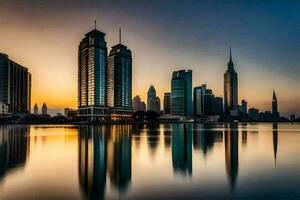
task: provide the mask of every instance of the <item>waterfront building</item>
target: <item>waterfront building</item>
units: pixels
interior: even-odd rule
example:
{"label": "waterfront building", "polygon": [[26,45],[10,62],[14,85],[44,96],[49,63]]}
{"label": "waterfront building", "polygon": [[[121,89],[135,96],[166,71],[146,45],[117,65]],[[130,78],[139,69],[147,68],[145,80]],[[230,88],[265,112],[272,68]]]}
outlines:
{"label": "waterfront building", "polygon": [[164,114],[167,115],[167,114],[171,114],[171,93],[164,93]]}
{"label": "waterfront building", "polygon": [[156,97],[156,91],[153,85],[152,84],[148,90],[147,95],[147,110],[153,110],[153,108],[151,108],[151,104],[150,106],[152,100]]}
{"label": "waterfront building", "polygon": [[254,108],[250,108],[248,111],[248,120],[253,121],[258,121],[259,119],[259,110]]}
{"label": "waterfront building", "polygon": [[107,101],[108,107],[116,109],[120,111],[128,112],[132,112],[132,54],[130,50],[125,45],[121,44],[121,30],[119,33],[119,44],[113,46],[109,54],[108,58],[107,81]]}
{"label": "waterfront building", "polygon": [[107,48],[105,38],[105,33],[97,30],[95,26],[95,29],[87,33],[81,41],[79,45],[78,52],[78,111],[80,117],[87,117],[89,120],[102,119],[108,114],[107,107]]}
{"label": "waterfront building", "polygon": [[8,112],[8,108],[7,104],[0,102],[0,115],[7,114]]}
{"label": "waterfront building", "polygon": [[38,114],[38,106],[35,102],[34,109],[34,114]]}
{"label": "waterfront building", "polygon": [[205,115],[211,116],[215,114],[213,112],[214,96],[211,89],[206,89],[206,93],[204,95],[204,111]]}
{"label": "waterfront building", "polygon": [[31,109],[31,75],[28,71],[28,69],[13,61],[9,59],[8,55],[0,53],[0,101],[8,106],[8,113],[29,113]]}
{"label": "waterfront building", "polygon": [[230,50],[230,59],[228,63],[228,67],[227,70],[224,75],[224,108],[225,114],[236,113],[237,113],[238,107],[238,76],[234,68],[234,65],[232,61],[231,47]]}
{"label": "waterfront building", "polygon": [[46,103],[43,103],[42,108],[42,113],[43,115],[47,115],[48,113],[47,109],[48,111]]}
{"label": "waterfront building", "polygon": [[134,112],[140,111],[144,111],[145,113],[146,109],[146,105],[141,99],[139,95],[137,95],[133,98],[132,103],[132,107]]}
{"label": "waterfront building", "polygon": [[77,118],[78,112],[78,111],[73,109],[67,108],[65,108],[64,111],[64,115],[67,119],[71,120],[75,120]]}
{"label": "waterfront building", "polygon": [[214,97],[213,100],[213,115],[219,115],[223,114],[223,98],[219,97]]}
{"label": "waterfront building", "polygon": [[156,96],[155,98],[151,100],[150,104],[151,110],[159,114],[160,114],[160,98]]}
{"label": "waterfront building", "polygon": [[171,87],[171,113],[172,115],[185,116],[193,116],[192,92],[192,70],[186,70],[188,71],[182,70],[178,70],[180,71],[174,71],[172,76]]}
{"label": "waterfront building", "polygon": [[204,114],[204,95],[206,92],[206,84],[202,84],[204,85],[196,87],[194,89],[194,116],[203,116]]}

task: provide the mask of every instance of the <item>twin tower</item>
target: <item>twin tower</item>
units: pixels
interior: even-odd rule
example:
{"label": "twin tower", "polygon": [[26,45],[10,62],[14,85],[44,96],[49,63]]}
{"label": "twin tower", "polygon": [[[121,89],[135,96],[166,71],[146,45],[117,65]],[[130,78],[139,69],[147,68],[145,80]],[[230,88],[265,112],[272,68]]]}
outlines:
{"label": "twin tower", "polygon": [[132,111],[132,53],[125,45],[121,44],[121,28],[119,31],[119,44],[113,46],[108,56],[107,53],[107,47],[105,39],[105,33],[97,30],[95,26],[95,29],[87,33],[80,43],[78,50],[78,105],[79,117],[80,117],[90,120],[102,120],[109,119],[109,120],[121,118],[123,120],[131,117]]}

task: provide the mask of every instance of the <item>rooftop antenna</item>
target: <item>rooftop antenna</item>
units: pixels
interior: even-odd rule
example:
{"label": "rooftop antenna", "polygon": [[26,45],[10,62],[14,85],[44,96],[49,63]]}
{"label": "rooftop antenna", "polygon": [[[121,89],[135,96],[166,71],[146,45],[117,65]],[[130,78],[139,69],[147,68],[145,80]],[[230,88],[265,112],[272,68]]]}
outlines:
{"label": "rooftop antenna", "polygon": [[119,27],[119,44],[121,44],[121,27]]}
{"label": "rooftop antenna", "polygon": [[94,29],[96,29],[96,19],[94,22]]}

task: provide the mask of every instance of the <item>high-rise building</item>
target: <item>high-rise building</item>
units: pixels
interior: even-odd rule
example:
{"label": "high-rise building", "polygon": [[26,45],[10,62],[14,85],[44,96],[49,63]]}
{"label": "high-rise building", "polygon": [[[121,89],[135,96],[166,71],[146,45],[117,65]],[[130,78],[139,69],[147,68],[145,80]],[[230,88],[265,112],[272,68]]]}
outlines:
{"label": "high-rise building", "polygon": [[147,110],[153,110],[151,107],[151,102],[156,96],[156,91],[153,85],[152,84],[148,90],[147,95]]}
{"label": "high-rise building", "polygon": [[248,120],[253,121],[258,121],[259,119],[259,110],[254,108],[250,108],[248,111]]}
{"label": "high-rise building", "polygon": [[177,71],[174,71],[172,76],[171,87],[171,115],[188,116],[192,116],[193,114],[192,93],[192,70],[184,71],[186,70],[181,70]]}
{"label": "high-rise building", "polygon": [[109,54],[108,58],[107,81],[107,101],[108,107],[112,107],[116,109],[120,109],[125,110],[132,111],[132,56],[131,52],[125,45],[121,44],[121,29],[119,34],[119,44],[113,46]]}
{"label": "high-rise building", "polygon": [[133,98],[132,103],[132,107],[134,112],[141,111],[146,111],[146,105],[141,99],[139,95],[137,95]]}
{"label": "high-rise building", "polygon": [[5,54],[0,54],[0,101],[8,106],[8,111],[11,113],[15,113],[19,112],[22,113],[26,113],[30,112],[31,108],[31,75],[28,71],[28,69],[24,67],[9,59],[9,57]]}
{"label": "high-rise building", "polygon": [[214,100],[214,96],[211,89],[206,89],[206,93],[204,95],[204,111],[205,115],[211,116],[215,114],[213,112]]}
{"label": "high-rise building", "polygon": [[206,84],[202,84],[204,85],[196,87],[194,89],[194,116],[199,116],[204,115],[204,95],[206,92]]}
{"label": "high-rise building", "polygon": [[49,113],[46,111],[48,111],[46,103],[43,103],[42,108],[42,114],[45,115]]}
{"label": "high-rise building", "polygon": [[223,114],[223,98],[219,97],[214,97],[213,100],[213,115],[219,115]]}
{"label": "high-rise building", "polygon": [[275,92],[275,90],[273,90],[273,94],[272,105],[272,111],[273,119],[274,121],[278,121],[280,116],[279,112],[278,111],[278,107],[277,98]]}
{"label": "high-rise building", "polygon": [[34,106],[34,114],[38,114],[38,105],[36,103]]}
{"label": "high-rise building", "polygon": [[95,29],[87,33],[80,43],[78,50],[78,106],[79,116],[83,117],[87,117],[92,120],[105,117],[107,114],[107,50],[105,38],[105,33],[97,30],[95,26]]}
{"label": "high-rise building", "polygon": [[150,104],[151,110],[159,114],[160,112],[160,98],[156,96],[155,98],[151,100]]}
{"label": "high-rise building", "polygon": [[164,93],[164,114],[171,114],[171,93]]}
{"label": "high-rise building", "polygon": [[228,67],[227,70],[224,75],[224,106],[225,114],[229,114],[235,112],[237,113],[238,107],[238,76],[234,68],[234,65],[232,61],[231,47],[230,49],[230,59],[228,63]]}

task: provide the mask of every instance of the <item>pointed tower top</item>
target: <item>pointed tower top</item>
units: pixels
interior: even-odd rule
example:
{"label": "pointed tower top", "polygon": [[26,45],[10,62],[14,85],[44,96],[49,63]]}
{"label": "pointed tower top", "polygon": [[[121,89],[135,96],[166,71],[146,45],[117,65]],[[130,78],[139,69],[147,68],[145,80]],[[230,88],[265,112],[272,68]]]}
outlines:
{"label": "pointed tower top", "polygon": [[232,62],[232,57],[231,44],[230,45],[230,61],[228,62]]}
{"label": "pointed tower top", "polygon": [[275,90],[273,88],[273,101],[277,101],[277,97],[276,96]]}
{"label": "pointed tower top", "polygon": [[96,19],[94,22],[94,29],[96,29]]}
{"label": "pointed tower top", "polygon": [[119,44],[121,44],[121,27],[119,27]]}
{"label": "pointed tower top", "polygon": [[234,71],[234,65],[232,61],[232,55],[231,44],[230,46],[230,58],[228,64],[228,70],[230,71]]}

